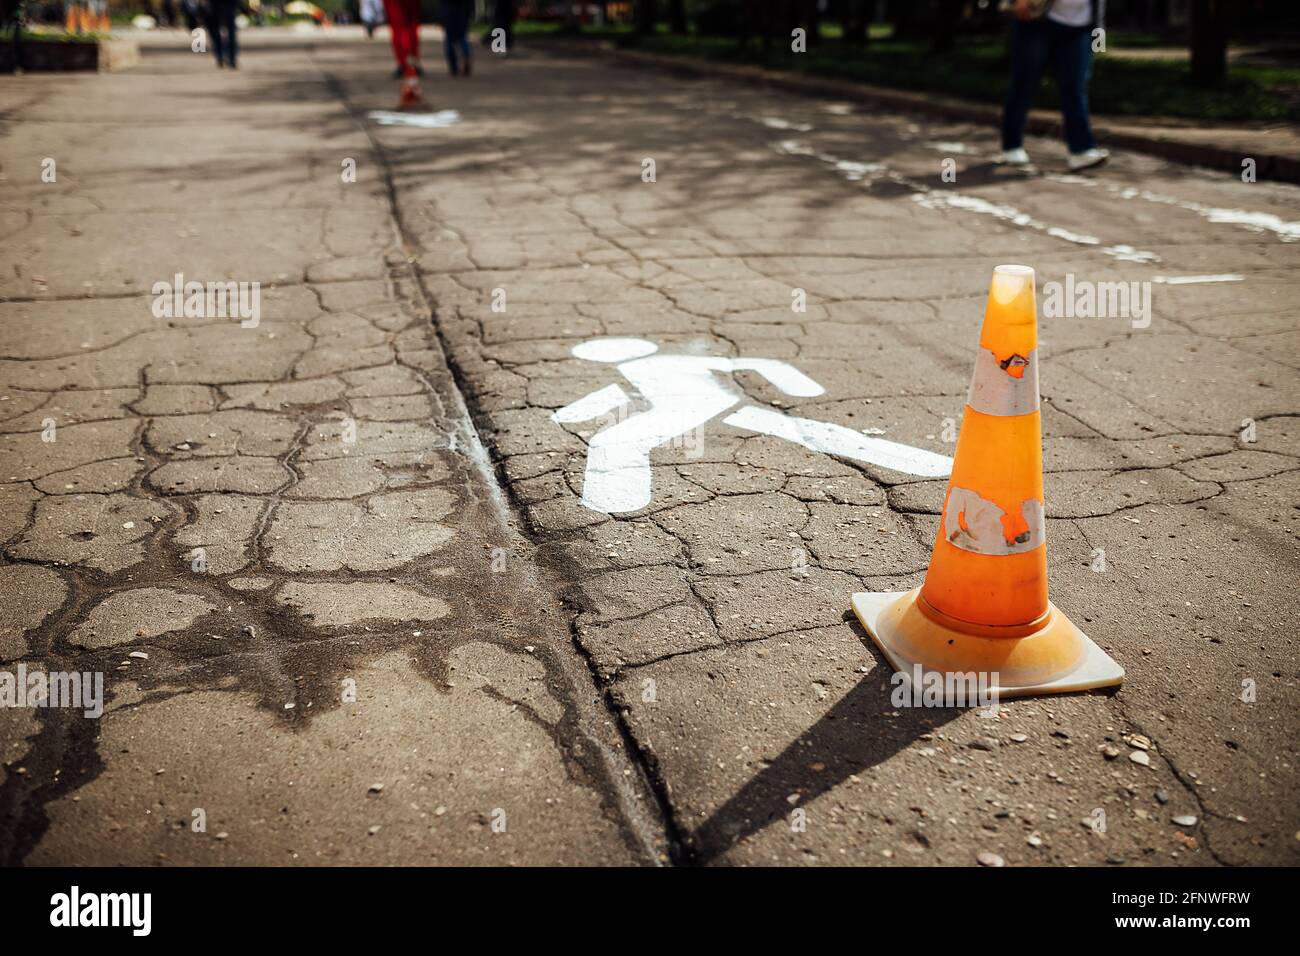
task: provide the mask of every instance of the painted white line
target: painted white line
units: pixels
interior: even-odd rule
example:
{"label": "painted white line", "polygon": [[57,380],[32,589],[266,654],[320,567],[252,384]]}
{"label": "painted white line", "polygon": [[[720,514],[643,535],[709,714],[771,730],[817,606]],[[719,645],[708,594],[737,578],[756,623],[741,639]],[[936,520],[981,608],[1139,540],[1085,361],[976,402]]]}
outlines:
{"label": "painted white line", "polygon": [[445,110],[434,113],[412,113],[376,110],[369,113],[368,117],[379,125],[394,126],[408,126],[422,128],[443,128],[460,122],[460,114],[455,110]]}
{"label": "painted white line", "polygon": [[1174,285],[1231,282],[1243,281],[1245,276],[1237,274],[1222,274],[1218,275],[1163,276],[1155,276],[1153,282]]}
{"label": "painted white line", "polygon": [[772,129],[789,130],[799,132],[808,132],[813,129],[812,125],[804,123],[794,123],[778,117],[765,116],[758,119],[762,124]]}
{"label": "painted white line", "polygon": [[1245,210],[1208,206],[1200,203],[1143,190],[1124,189],[1117,192],[1123,198],[1137,197],[1150,202],[1168,205],[1194,212],[1213,223],[1236,225],[1257,233],[1272,232],[1285,242],[1300,241],[1300,222],[1288,222],[1271,213],[1250,212]]}
{"label": "painted white line", "polygon": [[[983,198],[946,189],[936,190],[889,170],[884,164],[845,160],[828,153],[817,151],[801,140],[791,139],[772,144],[774,150],[785,155],[808,156],[833,167],[851,182],[861,181],[874,174],[885,173],[894,181],[915,191],[911,199],[924,208],[936,211],[954,209],[993,217],[1020,228],[1031,229],[1074,244],[1099,247],[1099,251],[1119,261],[1145,263],[1161,261],[1155,253],[1124,244],[1102,246],[1099,238],[1041,222],[1029,214],[1008,204],[992,202]],[[930,145],[952,146],[961,144],[943,143]]]}
{"label": "painted white line", "polygon": [[885,171],[888,167],[878,163],[866,163],[848,160],[839,160],[832,157],[831,161],[835,168],[844,175],[846,179],[852,182],[860,181],[868,175],[874,173]]}
{"label": "painted white line", "polygon": [[[925,208],[934,210],[955,209],[990,216],[1022,228],[1032,229],[1074,244],[1090,246],[1100,246],[1100,240],[1096,237],[1072,232],[1061,227],[1050,226],[1009,204],[996,203],[978,197],[947,190],[927,190],[913,195],[912,200]],[[1126,244],[1117,244],[1099,248],[1102,253],[1122,261],[1139,262],[1154,262],[1160,259],[1155,253],[1136,249]]]}
{"label": "painted white line", "polygon": [[1144,263],[1159,261],[1159,257],[1150,252],[1138,250],[1128,244],[1118,244],[1105,248],[1105,252],[1120,261]]}
{"label": "painted white line", "polygon": [[815,397],[824,393],[824,388],[794,367],[783,361],[757,358],[740,358],[730,361],[731,371],[747,370],[756,372],[782,391],[787,394],[799,397]]}
{"label": "painted white line", "polygon": [[560,409],[553,414],[552,419],[559,423],[583,422],[592,420],[628,403],[630,399],[618,384],[611,384]]}
{"label": "painted white line", "polygon": [[1212,223],[1235,225],[1257,233],[1272,232],[1285,242],[1300,241],[1300,222],[1284,220],[1275,214],[1206,205],[1201,203],[1143,189],[1073,175],[1047,174],[1043,178],[1058,183],[1095,188],[1099,186],[1123,199],[1140,199],[1147,202],[1172,206],[1196,213]]}
{"label": "painted white line", "polygon": [[896,471],[927,477],[946,477],[951,471],[952,459],[926,450],[883,439],[869,437],[841,425],[786,415],[754,406],[746,406],[724,419],[724,423],[790,441],[817,452],[844,457]]}
{"label": "painted white line", "polygon": [[809,146],[798,140],[782,140],[772,146],[776,151],[789,155],[794,155],[815,156],[816,152]]}
{"label": "painted white line", "polygon": [[940,152],[954,154],[974,154],[976,150],[960,142],[931,142],[926,144],[927,147]]}

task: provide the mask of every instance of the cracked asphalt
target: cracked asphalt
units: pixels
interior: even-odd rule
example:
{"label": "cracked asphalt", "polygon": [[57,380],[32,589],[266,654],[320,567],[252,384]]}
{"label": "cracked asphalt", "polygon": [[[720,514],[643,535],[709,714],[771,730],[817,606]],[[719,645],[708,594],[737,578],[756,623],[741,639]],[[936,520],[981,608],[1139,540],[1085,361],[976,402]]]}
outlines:
{"label": "cracked asphalt", "polygon": [[[21,76],[1,88],[5,271],[0,276],[0,493],[4,498],[0,669],[103,670],[110,697],[102,719],[58,709],[0,709],[0,859],[6,863],[969,864],[992,852],[1011,865],[1294,864],[1300,857],[1296,772],[1300,398],[1295,266],[1300,253],[1300,192],[1124,154],[1089,176],[1065,176],[1060,144],[1031,140],[1035,171],[995,168],[996,131],[898,116],[719,81],[687,81],[537,48],[505,60],[482,55],[471,81],[428,74],[425,97],[462,118],[444,129],[375,125],[367,112],[393,106],[386,45],[341,29],[328,39],[248,30],[240,73],[219,73],[175,36],[152,37],[137,70],[104,76]],[[894,707],[888,668],[848,609],[852,591],[913,588],[923,577],[946,486],[711,422],[696,440],[652,453],[652,504],[632,514],[602,515],[581,504],[586,445],[599,424],[555,424],[552,412],[620,378],[570,350],[600,335],[651,338],[666,353],[783,359],[826,388],[819,397],[786,396],[752,371],[730,376],[750,402],[951,455],[993,266],[1026,263],[1046,282],[1151,282],[1152,319],[1040,317],[1049,564],[1053,600],[1127,669],[1121,691],[1005,702],[998,713]],[[174,276],[261,283],[261,323],[250,330],[227,318],[154,318],[151,287]],[[57,182],[41,182],[42,159],[57,161]]]}

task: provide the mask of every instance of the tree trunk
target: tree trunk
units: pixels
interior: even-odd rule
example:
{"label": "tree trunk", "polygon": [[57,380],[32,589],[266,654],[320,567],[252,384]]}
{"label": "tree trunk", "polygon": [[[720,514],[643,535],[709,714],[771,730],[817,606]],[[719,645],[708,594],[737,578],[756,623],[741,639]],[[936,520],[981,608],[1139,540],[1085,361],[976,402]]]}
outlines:
{"label": "tree trunk", "polygon": [[1195,84],[1203,86],[1216,86],[1222,83],[1226,72],[1227,15],[1225,0],[1190,0],[1188,11],[1188,33],[1192,79]]}
{"label": "tree trunk", "polygon": [[868,41],[867,22],[868,18],[867,7],[871,0],[839,0],[840,17],[844,42],[855,45],[865,45]]}
{"label": "tree trunk", "polygon": [[886,11],[887,18],[893,25],[893,38],[900,40],[920,40],[931,36],[932,19],[928,15],[931,11],[928,3],[923,0],[888,0]]}
{"label": "tree trunk", "polygon": [[636,13],[636,21],[637,32],[643,34],[654,34],[657,20],[657,0],[637,0]]}
{"label": "tree trunk", "polygon": [[806,18],[809,47],[819,45],[821,40],[819,0],[805,0]]}
{"label": "tree trunk", "polygon": [[933,25],[932,31],[932,45],[935,52],[947,52],[952,50],[955,44],[957,22],[961,18],[962,0],[931,0],[930,6]]}
{"label": "tree trunk", "polygon": [[669,19],[671,31],[676,34],[684,34],[688,32],[688,25],[685,0],[670,0],[669,15]]}

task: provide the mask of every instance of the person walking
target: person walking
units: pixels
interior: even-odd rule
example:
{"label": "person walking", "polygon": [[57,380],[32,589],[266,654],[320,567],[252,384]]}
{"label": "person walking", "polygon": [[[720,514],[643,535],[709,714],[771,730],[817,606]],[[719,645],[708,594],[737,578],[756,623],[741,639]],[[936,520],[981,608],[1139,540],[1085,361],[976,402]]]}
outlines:
{"label": "person walking", "polygon": [[1031,161],[1023,145],[1024,132],[1030,108],[1048,62],[1052,64],[1061,102],[1069,170],[1076,171],[1098,166],[1106,161],[1110,151],[1097,146],[1089,120],[1088,89],[1091,74],[1093,33],[1102,27],[1105,0],[1013,0],[1011,7],[1014,18],[1011,34],[1011,75],[1002,115],[1000,163],[1024,165]]}
{"label": "person walking", "polygon": [[237,49],[236,26],[237,0],[208,0],[207,29],[211,39],[218,68],[225,66],[236,70]]}
{"label": "person walking", "polygon": [[203,11],[199,4],[198,0],[181,0],[180,6],[181,16],[184,21],[186,31],[192,34],[194,30],[198,28]]}
{"label": "person walking", "polygon": [[473,5],[471,0],[440,0],[439,5],[440,20],[444,31],[445,53],[450,74],[467,76],[471,75],[471,50],[468,34],[469,25],[473,15]]}
{"label": "person walking", "polygon": [[384,9],[390,26],[390,34],[393,51],[397,65],[393,78],[402,79],[413,76],[423,76],[423,71],[419,62],[419,40],[420,6],[419,0],[383,0]]}
{"label": "person walking", "polygon": [[359,9],[359,17],[363,24],[368,38],[373,38],[374,30],[384,21],[383,0],[360,0]]}

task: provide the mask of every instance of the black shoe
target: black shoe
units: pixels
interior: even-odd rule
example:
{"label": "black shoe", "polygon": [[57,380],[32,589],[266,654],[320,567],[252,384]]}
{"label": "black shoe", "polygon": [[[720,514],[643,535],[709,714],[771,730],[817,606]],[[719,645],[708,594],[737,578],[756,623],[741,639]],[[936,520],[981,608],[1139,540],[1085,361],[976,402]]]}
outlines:
{"label": "black shoe", "polygon": [[402,79],[404,75],[404,69],[402,66],[398,66],[394,71],[392,75],[393,79]]}

